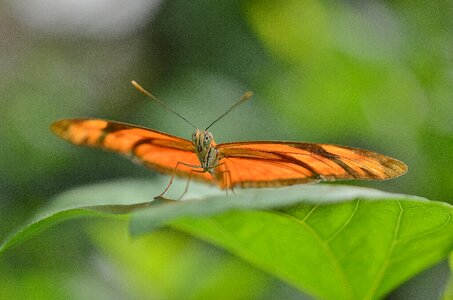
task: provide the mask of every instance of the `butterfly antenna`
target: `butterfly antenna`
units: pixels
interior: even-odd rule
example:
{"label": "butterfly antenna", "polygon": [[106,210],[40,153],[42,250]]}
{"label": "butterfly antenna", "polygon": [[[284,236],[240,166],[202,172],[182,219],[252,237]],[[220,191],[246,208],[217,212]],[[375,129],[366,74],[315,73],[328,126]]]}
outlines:
{"label": "butterfly antenna", "polygon": [[249,91],[246,91],[238,101],[236,102],[225,112],[210,124],[205,130],[207,130],[218,121],[221,119],[237,106],[244,102],[248,100],[253,96],[253,92]]}
{"label": "butterfly antenna", "polygon": [[135,81],[134,80],[130,82],[137,90],[146,96],[154,100],[162,106],[168,110],[172,112],[178,116],[189,124],[196,129],[198,128],[181,115],[174,110],[168,106],[163,102],[156,97],[151,94],[142,87]]}

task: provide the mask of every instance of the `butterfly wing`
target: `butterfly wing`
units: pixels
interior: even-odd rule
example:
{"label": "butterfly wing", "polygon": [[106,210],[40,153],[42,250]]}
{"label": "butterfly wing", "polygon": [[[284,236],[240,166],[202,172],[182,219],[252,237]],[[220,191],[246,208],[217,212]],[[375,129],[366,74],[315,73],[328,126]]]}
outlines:
{"label": "butterfly wing", "polygon": [[282,186],[322,180],[351,179],[371,179],[382,180],[392,178],[404,174],[407,170],[407,165],[393,158],[369,151],[356,148],[326,144],[287,142],[240,142],[222,144],[218,145],[220,166],[216,169],[218,180],[224,188],[230,188],[235,186],[248,187],[261,187]]}
{"label": "butterfly wing", "polygon": [[[53,132],[60,137],[76,145],[80,145],[104,149],[119,153],[128,157],[162,173],[173,174],[177,163],[181,162],[199,167],[200,163],[194,151],[194,146],[190,141],[164,133],[146,128],[128,124],[98,119],[64,119],[53,123],[51,127]],[[192,172],[191,177],[197,179],[212,182],[213,178],[210,174],[206,173]],[[193,168],[188,167],[180,164],[177,169],[177,175],[184,176],[189,176]]]}

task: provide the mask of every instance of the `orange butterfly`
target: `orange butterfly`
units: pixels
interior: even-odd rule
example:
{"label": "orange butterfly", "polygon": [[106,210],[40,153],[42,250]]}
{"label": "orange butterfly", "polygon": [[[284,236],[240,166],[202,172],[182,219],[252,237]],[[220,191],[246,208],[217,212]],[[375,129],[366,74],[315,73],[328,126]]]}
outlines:
{"label": "orange butterfly", "polygon": [[191,141],[154,130],[129,124],[99,119],[64,119],[53,123],[51,127],[54,133],[73,144],[101,148],[117,152],[139,161],[149,168],[172,175],[170,182],[160,197],[168,190],[175,174],[180,176],[193,177],[199,180],[217,184],[221,189],[231,189],[236,186],[245,187],[277,187],[323,180],[366,179],[384,180],[402,175],[407,171],[407,166],[399,160],[373,152],[356,148],[327,144],[292,142],[262,141],[216,144],[211,133],[207,130],[235,107],[252,96],[252,92],[247,92],[229,109],[204,130],[199,129],[145,90],[134,81],[131,81],[135,88],[176,114],[195,128]]}

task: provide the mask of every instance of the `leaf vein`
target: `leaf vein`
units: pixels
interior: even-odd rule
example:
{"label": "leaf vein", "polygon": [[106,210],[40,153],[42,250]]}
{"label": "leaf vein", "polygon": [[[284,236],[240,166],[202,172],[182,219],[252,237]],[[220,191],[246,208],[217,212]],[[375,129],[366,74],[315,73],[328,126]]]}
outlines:
{"label": "leaf vein", "polygon": [[397,239],[395,243],[409,242],[417,239],[434,233],[441,230],[450,223],[451,217],[450,213],[449,215],[448,213],[448,217],[446,221],[441,225],[437,228],[423,232],[409,236],[402,238]]}
{"label": "leaf vein", "polygon": [[[307,216],[302,220],[295,217],[289,214],[279,211],[275,211],[275,213],[280,214],[292,220],[301,225],[317,239],[322,246],[326,255],[329,257],[334,267],[335,272],[337,273],[337,278],[341,279],[342,285],[346,290],[348,295],[348,299],[356,299],[355,293],[344,271],[338,258],[329,245],[313,227],[304,221],[307,217]],[[315,208],[319,206],[319,204],[310,211],[312,212]]]}
{"label": "leaf vein", "polygon": [[320,205],[321,204],[318,204],[314,206],[301,221],[304,222],[306,222],[311,215]]}
{"label": "leaf vein", "polygon": [[399,200],[397,201],[399,208],[399,212],[394,231],[393,238],[384,260],[381,266],[383,266],[378,271],[376,276],[370,288],[368,293],[364,299],[373,299],[384,277],[385,273],[388,268],[390,264],[391,257],[395,248],[397,244],[397,239],[399,232],[401,224],[402,217],[404,210]]}
{"label": "leaf vein", "polygon": [[360,203],[360,199],[357,199],[356,204],[354,210],[350,216],[340,228],[330,236],[326,239],[326,243],[328,243],[328,244],[334,240],[349,224],[355,215],[358,209]]}

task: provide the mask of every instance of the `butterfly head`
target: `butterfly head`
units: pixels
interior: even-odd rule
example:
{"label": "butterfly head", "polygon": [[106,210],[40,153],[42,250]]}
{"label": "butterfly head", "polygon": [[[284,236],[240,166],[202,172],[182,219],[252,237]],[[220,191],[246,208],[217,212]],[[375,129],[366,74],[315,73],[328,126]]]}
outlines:
{"label": "butterfly head", "polygon": [[210,148],[210,147],[215,145],[214,138],[213,140],[213,135],[208,131],[201,130],[197,128],[195,132],[192,135],[192,141],[194,144],[198,153],[200,153],[204,152]]}
{"label": "butterfly head", "polygon": [[192,141],[194,144],[195,152],[202,166],[205,171],[212,172],[215,165],[217,165],[218,156],[218,152],[215,146],[216,145],[214,141],[213,136],[209,131],[205,130],[201,130],[197,128],[195,132],[193,133],[192,137]]}

